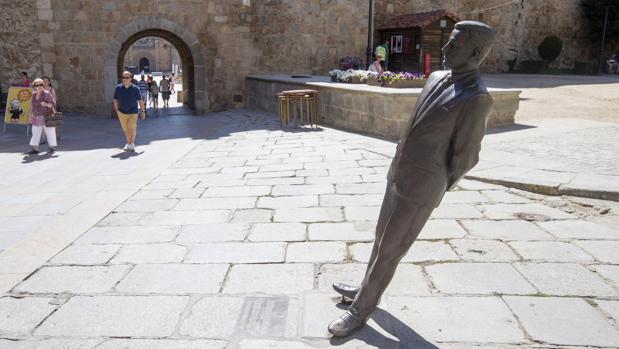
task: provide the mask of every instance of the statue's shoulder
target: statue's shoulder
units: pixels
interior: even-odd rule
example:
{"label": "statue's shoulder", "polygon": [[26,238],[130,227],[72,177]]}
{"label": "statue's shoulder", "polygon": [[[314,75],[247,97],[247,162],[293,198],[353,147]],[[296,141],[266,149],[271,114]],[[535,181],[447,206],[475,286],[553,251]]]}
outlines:
{"label": "statue's shoulder", "polygon": [[450,71],[448,70],[440,70],[432,72],[428,78],[428,83],[440,80],[449,74],[450,74]]}

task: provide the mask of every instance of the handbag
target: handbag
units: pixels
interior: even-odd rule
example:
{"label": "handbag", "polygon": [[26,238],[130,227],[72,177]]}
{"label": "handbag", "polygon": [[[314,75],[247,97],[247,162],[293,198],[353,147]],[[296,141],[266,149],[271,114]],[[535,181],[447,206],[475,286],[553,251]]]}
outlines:
{"label": "handbag", "polygon": [[47,110],[45,114],[44,113],[44,118],[45,126],[48,127],[57,127],[62,126],[63,122],[63,117],[61,112],[57,112],[53,109],[51,108],[47,108]]}

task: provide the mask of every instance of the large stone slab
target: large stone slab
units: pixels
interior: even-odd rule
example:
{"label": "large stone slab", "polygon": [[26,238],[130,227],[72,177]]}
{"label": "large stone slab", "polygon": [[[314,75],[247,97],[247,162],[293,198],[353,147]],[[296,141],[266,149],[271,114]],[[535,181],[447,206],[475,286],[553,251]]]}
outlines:
{"label": "large stone slab", "polygon": [[485,216],[491,219],[521,219],[524,217],[532,217],[536,220],[559,219],[574,219],[575,216],[555,208],[550,207],[539,203],[532,203],[528,204],[498,204],[482,205],[478,206],[481,211],[483,211]]}
{"label": "large stone slab", "polygon": [[92,349],[103,341],[100,339],[51,339],[29,340],[6,340],[0,339],[0,348],[15,349]]}
{"label": "large stone slab", "polygon": [[307,228],[305,224],[299,223],[259,223],[253,225],[251,232],[248,238],[251,241],[305,241],[307,233],[306,232]]}
{"label": "large stone slab", "polygon": [[130,263],[134,264],[145,263],[174,263],[181,262],[187,251],[186,247],[171,243],[153,243],[151,244],[133,244],[123,246],[115,257],[109,262],[115,264],[121,264]]}
{"label": "large stone slab", "polygon": [[[27,335],[46,317],[55,310],[57,306],[53,304],[53,298],[47,298],[31,297],[21,298],[5,297],[0,299],[0,336],[10,336]],[[0,341],[0,348],[4,347]]]}
{"label": "large stone slab", "polygon": [[537,223],[543,228],[558,238],[565,239],[580,239],[584,240],[589,239],[602,239],[619,240],[619,230],[609,228],[605,226],[582,220],[568,220],[564,221],[557,221],[543,222]]}
{"label": "large stone slab", "polygon": [[295,263],[318,263],[339,262],[344,261],[347,257],[347,248],[345,242],[297,242],[288,244],[286,254],[286,262]]}
{"label": "large stone slab", "polygon": [[223,289],[223,293],[244,293],[253,294],[257,293],[276,294],[286,294],[299,293],[313,289],[314,279],[314,268],[312,264],[298,263],[300,264],[274,264],[252,265],[236,265],[232,266]]}
{"label": "large stone slab", "polygon": [[470,238],[491,239],[495,239],[507,241],[516,240],[550,240],[555,239],[551,235],[545,232],[533,223],[527,221],[515,220],[463,220],[462,224],[469,232]]}
{"label": "large stone slab", "polygon": [[193,349],[225,349],[227,342],[220,340],[196,340],[174,339],[112,339],[98,346],[97,349],[168,349],[172,348]]}
{"label": "large stone slab", "polygon": [[464,260],[486,262],[494,262],[515,261],[520,259],[507,245],[500,241],[492,240],[470,239],[454,239],[449,242],[454,248],[457,254]]}
{"label": "large stone slab", "polygon": [[439,264],[427,266],[426,270],[435,287],[441,292],[450,294],[534,294],[538,291],[509,264],[505,263],[451,263],[449,264]]}
{"label": "large stone slab", "polygon": [[584,299],[574,298],[532,297],[525,297],[505,296],[505,301],[518,317],[523,327],[534,340],[559,345],[574,345],[612,347],[619,347],[619,332],[591,306]]}
{"label": "large stone slab", "polygon": [[156,226],[198,224],[221,223],[227,222],[231,214],[230,210],[193,210],[191,211],[158,211],[147,215],[141,218],[139,222],[142,225],[152,225]]}
{"label": "large stone slab", "polygon": [[74,296],[57,311],[44,321],[42,325],[37,328],[34,335],[51,336],[80,337],[163,337],[172,335],[181,314],[189,301],[189,297],[183,296]]}
{"label": "large stone slab", "polygon": [[178,210],[199,210],[222,209],[236,209],[251,208],[255,207],[257,198],[255,197],[248,196],[246,197],[232,197],[210,198],[196,198],[184,199],[173,209]]}
{"label": "large stone slab", "polygon": [[204,293],[218,293],[224,281],[228,268],[228,264],[213,264],[203,265],[181,264],[142,264],[134,267],[129,273],[115,288],[118,292],[136,294],[181,294]]}
{"label": "large stone slab", "polygon": [[274,217],[274,221],[279,222],[305,222],[309,223],[314,222],[336,222],[343,221],[343,216],[340,208],[314,207],[316,208],[293,208],[277,209]]}
{"label": "large stone slab", "polygon": [[220,296],[218,297],[204,297],[191,307],[190,315],[184,320],[180,328],[180,334],[185,336],[209,338],[228,338],[233,335],[235,328],[244,299],[243,297],[239,297]]}
{"label": "large stone slab", "polygon": [[159,226],[155,227],[141,226],[111,226],[107,227],[94,227],[76,240],[75,244],[115,244],[160,242],[168,242],[174,240],[178,232],[178,226]]}
{"label": "large stone slab", "polygon": [[617,296],[617,292],[598,276],[579,264],[561,263],[518,263],[514,265],[540,292],[548,295],[571,296],[585,296],[612,297]]}
{"label": "large stone slab", "polygon": [[110,291],[112,288],[123,276],[130,268],[130,266],[122,265],[116,266],[60,266],[44,267],[40,269],[33,275],[17,286],[14,290],[18,292],[35,293],[102,293]]}
{"label": "large stone slab", "polygon": [[330,241],[334,240],[339,241],[370,241],[374,239],[374,233],[375,225],[367,222],[343,222],[339,223],[317,223],[309,225],[308,229],[309,233],[309,240],[319,240]]}
{"label": "large stone slab", "polygon": [[122,245],[107,245],[85,244],[83,245],[73,245],[69,246],[50,260],[50,263],[55,264],[87,265],[98,264],[104,264],[112,258]]}
{"label": "large stone slab", "polygon": [[464,237],[467,233],[458,223],[456,220],[450,219],[433,219],[427,221],[417,239],[426,240],[434,240],[445,239],[460,238]]}
{"label": "large stone slab", "polygon": [[243,241],[250,229],[250,224],[234,223],[214,223],[212,224],[186,225],[181,227],[180,233],[176,239],[179,243],[195,243],[206,242],[229,241]]}
{"label": "large stone slab", "polygon": [[399,296],[387,298],[387,309],[391,315],[403,323],[409,331],[413,330],[427,340],[455,342],[502,343],[519,343],[525,341],[524,333],[519,329],[518,323],[505,303],[499,297],[408,297]]}
{"label": "large stone slab", "polygon": [[590,254],[597,260],[603,263],[615,264],[619,264],[619,241],[577,241],[576,244],[582,248]]}
{"label": "large stone slab", "polygon": [[285,248],[285,244],[281,242],[258,242],[254,243],[224,243],[198,244],[193,246],[185,258],[185,262],[190,263],[278,263],[284,261]]}
{"label": "large stone slab", "polygon": [[555,241],[514,241],[509,243],[511,247],[515,249],[525,260],[533,260],[559,262],[573,262],[582,263],[593,262],[593,257],[578,247],[571,243]]}
{"label": "large stone slab", "polygon": [[591,268],[601,276],[608,281],[618,289],[619,289],[619,266],[615,265],[596,265]]}

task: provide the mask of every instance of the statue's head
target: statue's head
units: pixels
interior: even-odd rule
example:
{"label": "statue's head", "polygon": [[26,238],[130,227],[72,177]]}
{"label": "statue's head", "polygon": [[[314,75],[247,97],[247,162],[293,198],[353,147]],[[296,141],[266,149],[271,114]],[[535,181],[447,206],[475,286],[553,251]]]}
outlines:
{"label": "statue's head", "polygon": [[481,63],[490,51],[496,35],[494,30],[489,26],[483,23],[474,21],[462,21],[456,23],[448,41],[442,49],[444,56],[443,64],[454,71],[466,71],[478,68]]}

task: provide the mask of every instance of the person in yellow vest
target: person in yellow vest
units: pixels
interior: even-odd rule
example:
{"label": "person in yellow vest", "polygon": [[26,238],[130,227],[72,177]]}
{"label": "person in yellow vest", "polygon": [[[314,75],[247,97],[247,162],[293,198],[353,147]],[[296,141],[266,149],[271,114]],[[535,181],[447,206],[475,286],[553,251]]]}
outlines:
{"label": "person in yellow vest", "polygon": [[385,41],[383,45],[378,45],[375,50],[375,55],[381,56],[380,57],[380,63],[383,70],[387,70],[388,68],[388,60],[389,48],[388,50],[389,45],[389,41]]}

